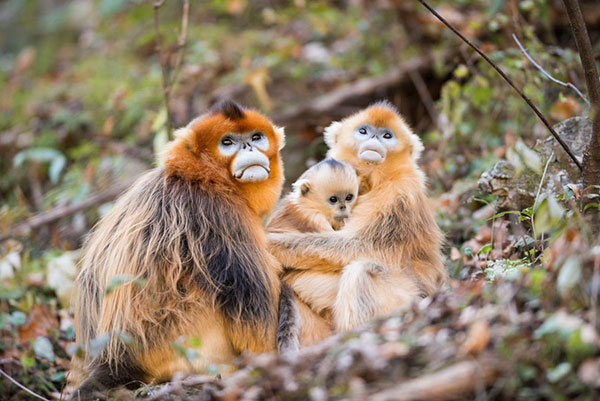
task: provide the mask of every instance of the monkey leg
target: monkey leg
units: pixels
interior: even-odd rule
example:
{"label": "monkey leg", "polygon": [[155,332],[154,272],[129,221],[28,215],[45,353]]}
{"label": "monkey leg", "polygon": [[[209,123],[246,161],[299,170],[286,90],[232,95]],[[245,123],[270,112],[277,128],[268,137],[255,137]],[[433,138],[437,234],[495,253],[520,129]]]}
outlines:
{"label": "monkey leg", "polygon": [[299,315],[297,299],[291,287],[287,283],[282,283],[279,304],[279,321],[276,338],[278,351],[282,354],[291,352],[295,352],[299,350],[299,333],[301,325],[301,320]]}
{"label": "monkey leg", "polygon": [[332,327],[330,323],[311,309],[306,303],[296,297],[296,300],[300,317],[301,326],[300,329],[300,346],[305,347],[310,346],[332,335],[333,333]]}
{"label": "monkey leg", "polygon": [[346,331],[361,325],[375,318],[387,315],[396,309],[411,302],[419,297],[419,291],[414,278],[401,269],[393,269],[382,263],[368,260],[359,260],[347,265],[342,272],[338,293],[333,308],[333,319],[336,331]]}
{"label": "monkey leg", "polygon": [[368,321],[375,317],[377,310],[377,297],[381,297],[387,295],[384,293],[377,293],[381,284],[377,278],[388,274],[387,266],[381,263],[367,260],[357,260],[344,267],[341,276],[337,295],[333,307],[333,320],[336,331],[347,331]]}

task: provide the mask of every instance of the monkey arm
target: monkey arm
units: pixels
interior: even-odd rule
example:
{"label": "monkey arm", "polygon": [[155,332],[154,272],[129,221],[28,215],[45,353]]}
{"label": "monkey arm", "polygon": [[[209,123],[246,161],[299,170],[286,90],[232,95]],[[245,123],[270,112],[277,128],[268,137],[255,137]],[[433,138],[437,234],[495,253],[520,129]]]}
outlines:
{"label": "monkey arm", "polygon": [[324,272],[339,271],[347,264],[361,256],[366,250],[364,245],[355,236],[349,236],[341,231],[322,233],[278,233],[268,234],[270,252],[281,262],[283,266]]}

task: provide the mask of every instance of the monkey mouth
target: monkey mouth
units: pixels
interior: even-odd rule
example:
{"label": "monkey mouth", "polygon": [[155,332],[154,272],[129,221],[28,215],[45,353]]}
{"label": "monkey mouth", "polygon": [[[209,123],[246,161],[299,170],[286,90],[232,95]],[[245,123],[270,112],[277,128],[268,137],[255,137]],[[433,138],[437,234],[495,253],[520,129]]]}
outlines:
{"label": "monkey mouth", "polygon": [[385,147],[377,140],[371,139],[361,145],[359,149],[358,155],[361,160],[368,162],[376,163],[380,163],[384,161],[387,153]]}
{"label": "monkey mouth", "polygon": [[334,216],[334,220],[338,222],[342,222],[349,217],[348,214],[344,214],[342,215],[338,215]]}
{"label": "monkey mouth", "polygon": [[270,172],[270,170],[268,167],[261,164],[252,164],[239,169],[235,171],[234,177],[238,180],[244,182],[254,182],[261,181],[267,179]]}
{"label": "monkey mouth", "polygon": [[380,151],[375,149],[368,148],[363,150],[359,153],[359,158],[364,161],[377,163],[382,162],[385,158],[385,157]]}

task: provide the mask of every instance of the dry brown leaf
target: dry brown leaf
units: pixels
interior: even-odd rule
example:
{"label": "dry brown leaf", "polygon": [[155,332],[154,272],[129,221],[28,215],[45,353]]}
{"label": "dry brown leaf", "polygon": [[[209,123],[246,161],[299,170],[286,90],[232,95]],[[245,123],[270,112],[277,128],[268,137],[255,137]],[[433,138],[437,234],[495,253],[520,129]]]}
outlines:
{"label": "dry brown leaf", "polygon": [[25,47],[19,54],[14,64],[14,70],[15,74],[19,74],[29,69],[33,64],[36,58],[36,49],[33,47]]}
{"label": "dry brown leaf", "polygon": [[562,121],[577,115],[581,114],[582,108],[580,104],[576,99],[571,96],[564,96],[556,101],[553,105],[551,109],[551,117],[557,121]]}
{"label": "dry brown leaf", "polygon": [[453,293],[454,293],[458,296],[467,296],[465,295],[479,296],[484,285],[487,280],[481,279],[473,279],[468,281],[458,280],[450,280],[449,284],[450,284]]}
{"label": "dry brown leaf", "polygon": [[236,15],[240,15],[245,9],[247,5],[247,1],[245,0],[230,0],[226,2],[227,11],[231,14]]}
{"label": "dry brown leaf", "polygon": [[115,120],[113,116],[109,116],[104,122],[101,129],[102,133],[102,135],[106,137],[110,137],[112,134],[115,123]]}
{"label": "dry brown leaf", "polygon": [[455,261],[461,258],[462,255],[458,249],[452,246],[450,254],[450,259],[453,261]]}
{"label": "dry brown leaf", "polygon": [[469,328],[466,339],[462,345],[460,349],[460,353],[464,355],[469,354],[476,354],[485,348],[489,341],[489,326],[487,322],[482,320],[478,321],[475,321]]}
{"label": "dry brown leaf", "polygon": [[53,313],[47,305],[38,303],[34,305],[29,314],[27,323],[19,328],[19,340],[23,343],[41,336],[47,336],[50,329],[57,328],[58,326],[58,321]]}
{"label": "dry brown leaf", "polygon": [[574,184],[567,184],[568,188],[572,191],[576,199],[580,199],[581,194],[578,186]]}

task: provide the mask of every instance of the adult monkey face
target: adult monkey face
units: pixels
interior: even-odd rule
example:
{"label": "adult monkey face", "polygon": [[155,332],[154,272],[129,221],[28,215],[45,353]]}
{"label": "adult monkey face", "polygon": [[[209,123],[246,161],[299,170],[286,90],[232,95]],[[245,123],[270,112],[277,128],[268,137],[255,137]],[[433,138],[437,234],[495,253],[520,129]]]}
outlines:
{"label": "adult monkey face", "polygon": [[245,133],[226,133],[220,140],[217,148],[219,153],[224,157],[230,158],[230,171],[232,176],[237,180],[243,182],[256,182],[266,180],[270,172],[270,164],[269,159],[265,154],[269,149],[270,145],[268,137],[261,131]]}
{"label": "adult monkey face", "polygon": [[423,149],[421,141],[404,121],[393,105],[385,101],[374,104],[338,122],[334,122],[324,130],[324,139],[329,148],[328,157],[348,162],[357,169],[360,175],[364,175],[376,169],[384,175],[390,173],[389,169],[395,170],[408,163],[416,163]]}
{"label": "adult monkey face", "polygon": [[370,124],[361,124],[354,130],[353,135],[356,141],[360,144],[358,150],[358,157],[362,160],[367,162],[380,163],[384,161],[387,155],[388,150],[393,149],[397,142],[396,136],[390,128],[384,127],[376,127]]}

